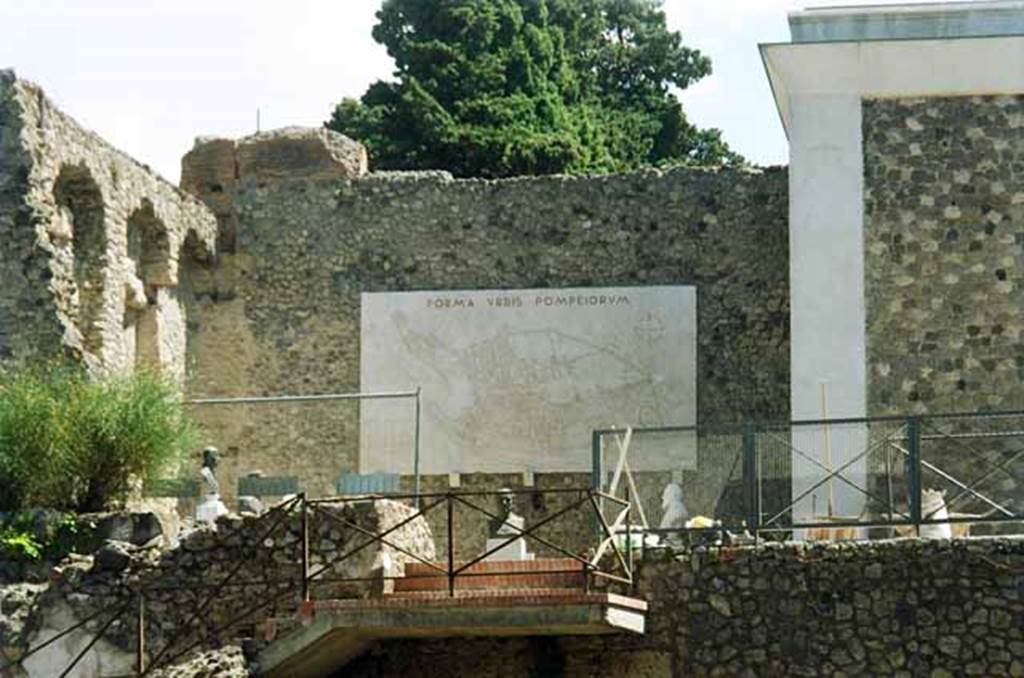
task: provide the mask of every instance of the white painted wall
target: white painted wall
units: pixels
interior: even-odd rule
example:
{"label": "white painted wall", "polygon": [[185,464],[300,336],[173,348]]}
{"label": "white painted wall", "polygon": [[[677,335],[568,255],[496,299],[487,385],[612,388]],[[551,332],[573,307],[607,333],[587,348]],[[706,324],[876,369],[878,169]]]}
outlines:
{"label": "white painted wall", "polygon": [[856,417],[865,415],[865,384],[863,214],[863,168],[860,127],[861,113],[860,99],[856,95],[839,93],[807,96],[794,101],[791,143],[790,198],[791,328],[794,332],[791,372],[793,419],[821,419],[823,414],[820,399],[820,382],[830,382],[830,416]]}

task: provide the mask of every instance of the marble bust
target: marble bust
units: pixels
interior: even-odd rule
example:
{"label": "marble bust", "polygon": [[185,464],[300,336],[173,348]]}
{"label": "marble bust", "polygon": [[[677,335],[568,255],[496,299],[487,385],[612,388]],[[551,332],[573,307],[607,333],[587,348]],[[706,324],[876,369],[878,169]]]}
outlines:
{"label": "marble bust", "polygon": [[195,516],[197,521],[212,522],[222,515],[228,514],[228,510],[220,498],[219,491],[219,483],[215,475],[215,471],[219,461],[219,451],[214,447],[206,447],[203,451],[202,467],[200,471],[200,477],[202,501],[197,507]]}
{"label": "marble bust", "polygon": [[509,489],[503,489],[499,491],[500,506],[497,517],[489,520],[489,532],[491,537],[507,537],[521,534],[525,526],[525,519],[514,512],[515,504],[515,495]]}
{"label": "marble bust", "polygon": [[206,447],[203,451],[203,456],[202,467],[200,472],[203,491],[202,492],[203,496],[215,495],[219,495],[219,483],[215,475],[215,470],[219,460],[219,451],[214,447]]}

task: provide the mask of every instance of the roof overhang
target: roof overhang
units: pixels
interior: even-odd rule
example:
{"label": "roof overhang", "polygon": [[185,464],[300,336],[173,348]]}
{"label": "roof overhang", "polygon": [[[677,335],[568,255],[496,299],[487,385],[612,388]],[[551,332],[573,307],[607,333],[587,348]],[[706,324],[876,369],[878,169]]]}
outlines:
{"label": "roof overhang", "polygon": [[937,2],[812,8],[790,13],[789,22],[793,42],[806,42],[981,37],[1024,33],[1024,0],[991,0],[966,2]]}
{"label": "roof overhang", "polygon": [[762,44],[760,50],[779,113],[788,138],[792,127],[792,101],[795,96],[842,96],[855,95],[861,98],[1003,94],[1024,93],[1024,34],[992,37],[971,37],[940,39],[904,39]]}

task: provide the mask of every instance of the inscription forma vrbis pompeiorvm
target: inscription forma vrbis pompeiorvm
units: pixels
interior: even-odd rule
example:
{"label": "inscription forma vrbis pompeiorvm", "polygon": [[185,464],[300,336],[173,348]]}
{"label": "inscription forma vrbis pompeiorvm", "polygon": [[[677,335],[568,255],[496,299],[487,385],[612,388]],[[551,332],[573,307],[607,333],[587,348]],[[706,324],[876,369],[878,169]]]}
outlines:
{"label": "inscription forma vrbis pompeiorvm", "polygon": [[[696,292],[692,286],[385,293],[362,294],[361,357],[361,390],[374,392],[422,386],[421,473],[585,471],[591,468],[591,431],[595,428],[629,424],[659,425],[696,423]],[[364,401],[361,406],[360,471],[413,472],[412,406],[408,401]],[[679,463],[685,452],[657,446],[638,454],[634,467],[668,468]]]}

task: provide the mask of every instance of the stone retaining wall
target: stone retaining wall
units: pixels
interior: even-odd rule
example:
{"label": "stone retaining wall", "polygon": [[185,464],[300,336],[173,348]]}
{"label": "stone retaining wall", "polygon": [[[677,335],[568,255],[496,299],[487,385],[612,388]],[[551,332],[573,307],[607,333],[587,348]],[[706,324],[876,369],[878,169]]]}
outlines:
{"label": "stone retaining wall", "polygon": [[[301,511],[278,508],[260,516],[226,516],[211,526],[203,526],[182,534],[179,545],[169,550],[131,548],[128,544],[109,542],[91,557],[78,556],[54,570],[52,585],[16,585],[0,591],[0,653],[10,660],[92,615],[100,614],[84,627],[24,661],[10,676],[57,676],[109,618],[112,622],[99,643],[83,658],[82,675],[128,674],[134,662],[134,645],[137,634],[137,590],[145,591],[145,639],[150,662],[163,653],[160,665],[197,642],[196,650],[215,648],[232,638],[253,637],[258,624],[264,635],[275,631],[264,623],[269,618],[280,618],[285,625],[294,621],[301,593]],[[311,572],[319,575],[311,590],[315,598],[367,596],[382,592],[381,574],[400,575],[411,558],[403,550],[428,560],[437,556],[428,525],[416,518],[389,534],[390,545],[372,544],[348,557],[341,557],[368,541],[368,534],[382,533],[413,515],[412,508],[387,500],[344,505],[323,503],[309,513]],[[356,578],[362,581],[327,581],[333,578]]]}

